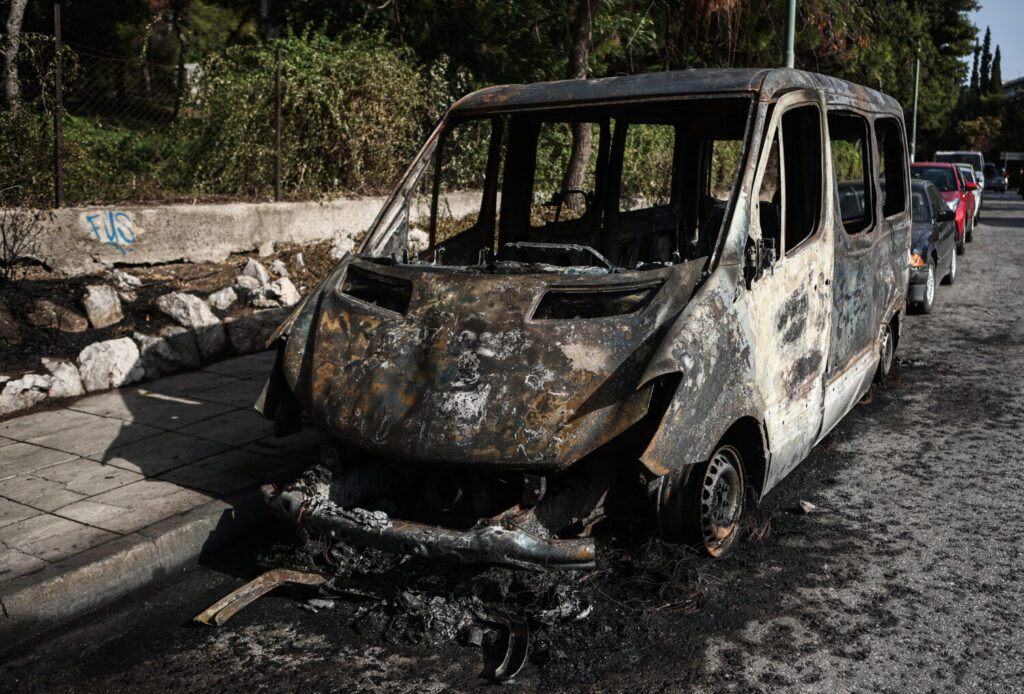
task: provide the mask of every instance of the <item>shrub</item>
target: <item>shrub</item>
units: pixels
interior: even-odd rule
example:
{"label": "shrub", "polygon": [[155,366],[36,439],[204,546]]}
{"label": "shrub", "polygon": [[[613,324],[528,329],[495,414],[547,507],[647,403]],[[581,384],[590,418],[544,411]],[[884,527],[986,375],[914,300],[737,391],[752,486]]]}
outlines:
{"label": "shrub", "polygon": [[282,187],[284,191],[316,194],[337,191],[373,194],[385,191],[404,170],[423,135],[428,109],[426,81],[413,67],[409,53],[364,35],[346,39],[330,39],[317,33],[279,39],[265,45],[232,47],[207,59],[171,134],[176,152],[167,182],[176,188],[200,194],[265,195],[272,190],[274,174],[274,92],[275,48],[282,50]]}

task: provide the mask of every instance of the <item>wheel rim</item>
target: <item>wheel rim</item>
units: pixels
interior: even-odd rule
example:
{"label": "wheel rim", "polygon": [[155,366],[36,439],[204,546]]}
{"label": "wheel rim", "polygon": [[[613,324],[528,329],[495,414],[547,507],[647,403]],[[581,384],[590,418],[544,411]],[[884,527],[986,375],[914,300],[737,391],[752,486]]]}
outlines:
{"label": "wheel rim", "polygon": [[950,272],[949,275],[951,279],[955,278],[957,266],[956,256],[955,252],[952,256]]}
{"label": "wheel rim", "polygon": [[742,513],[744,486],[741,466],[738,453],[732,447],[724,447],[716,451],[708,466],[701,485],[700,494],[701,515],[700,515],[702,539],[705,547],[712,556],[719,556],[726,551],[735,539],[739,520]]}
{"label": "wheel rim", "polygon": [[929,266],[926,287],[926,303],[930,305],[934,301],[935,285],[935,278],[934,267],[930,265]]}
{"label": "wheel rim", "polygon": [[880,369],[882,376],[887,376],[891,368],[891,364],[893,353],[892,333],[889,326],[885,326],[881,350]]}

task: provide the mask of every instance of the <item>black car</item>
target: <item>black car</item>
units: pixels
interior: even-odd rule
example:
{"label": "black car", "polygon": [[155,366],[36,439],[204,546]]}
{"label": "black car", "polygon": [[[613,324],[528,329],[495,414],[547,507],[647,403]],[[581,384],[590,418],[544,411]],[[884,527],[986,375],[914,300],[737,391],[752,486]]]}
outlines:
{"label": "black car", "polygon": [[994,192],[1006,192],[1007,188],[1007,176],[1005,168],[999,167],[993,163],[987,162],[984,168],[984,177],[985,189]]}
{"label": "black car", "polygon": [[952,284],[956,274],[956,228],[955,213],[949,209],[937,187],[929,180],[912,180],[912,206],[913,216],[908,303],[922,313],[930,313],[934,304],[936,276],[942,276],[944,284]]}

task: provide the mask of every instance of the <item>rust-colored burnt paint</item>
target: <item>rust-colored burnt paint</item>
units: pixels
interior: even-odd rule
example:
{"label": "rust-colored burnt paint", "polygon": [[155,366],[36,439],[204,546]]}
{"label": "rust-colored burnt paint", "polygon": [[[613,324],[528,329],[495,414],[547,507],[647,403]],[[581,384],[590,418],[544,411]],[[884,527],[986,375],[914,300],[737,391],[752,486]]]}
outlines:
{"label": "rust-colored burnt paint", "polygon": [[[338,439],[391,459],[460,465],[482,464],[527,469],[562,469],[615,437],[646,414],[651,390],[640,379],[669,323],[687,302],[698,279],[702,263],[694,262],[653,270],[600,275],[553,272],[505,275],[426,265],[386,266],[354,258],[349,265],[364,273],[411,284],[410,304],[404,316],[342,292],[343,274],[304,310],[288,339],[284,361],[286,377],[316,426]],[[633,287],[650,287],[656,292],[645,308],[630,314],[584,319],[534,319],[535,308],[549,289],[611,291]]]}

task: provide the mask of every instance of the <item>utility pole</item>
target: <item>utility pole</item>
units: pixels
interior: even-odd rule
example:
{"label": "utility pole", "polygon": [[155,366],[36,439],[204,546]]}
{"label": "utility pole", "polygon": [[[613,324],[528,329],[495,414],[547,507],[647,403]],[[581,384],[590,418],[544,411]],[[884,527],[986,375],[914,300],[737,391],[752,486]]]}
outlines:
{"label": "utility pole", "polygon": [[913,163],[916,159],[916,146],[917,124],[920,67],[919,48],[915,66],[915,81],[913,107],[912,128],[910,159]]}
{"label": "utility pole", "polygon": [[795,66],[795,51],[794,49],[795,41],[796,1],[797,0],[788,0],[787,13],[786,43],[785,56],[785,67],[792,68]]}

